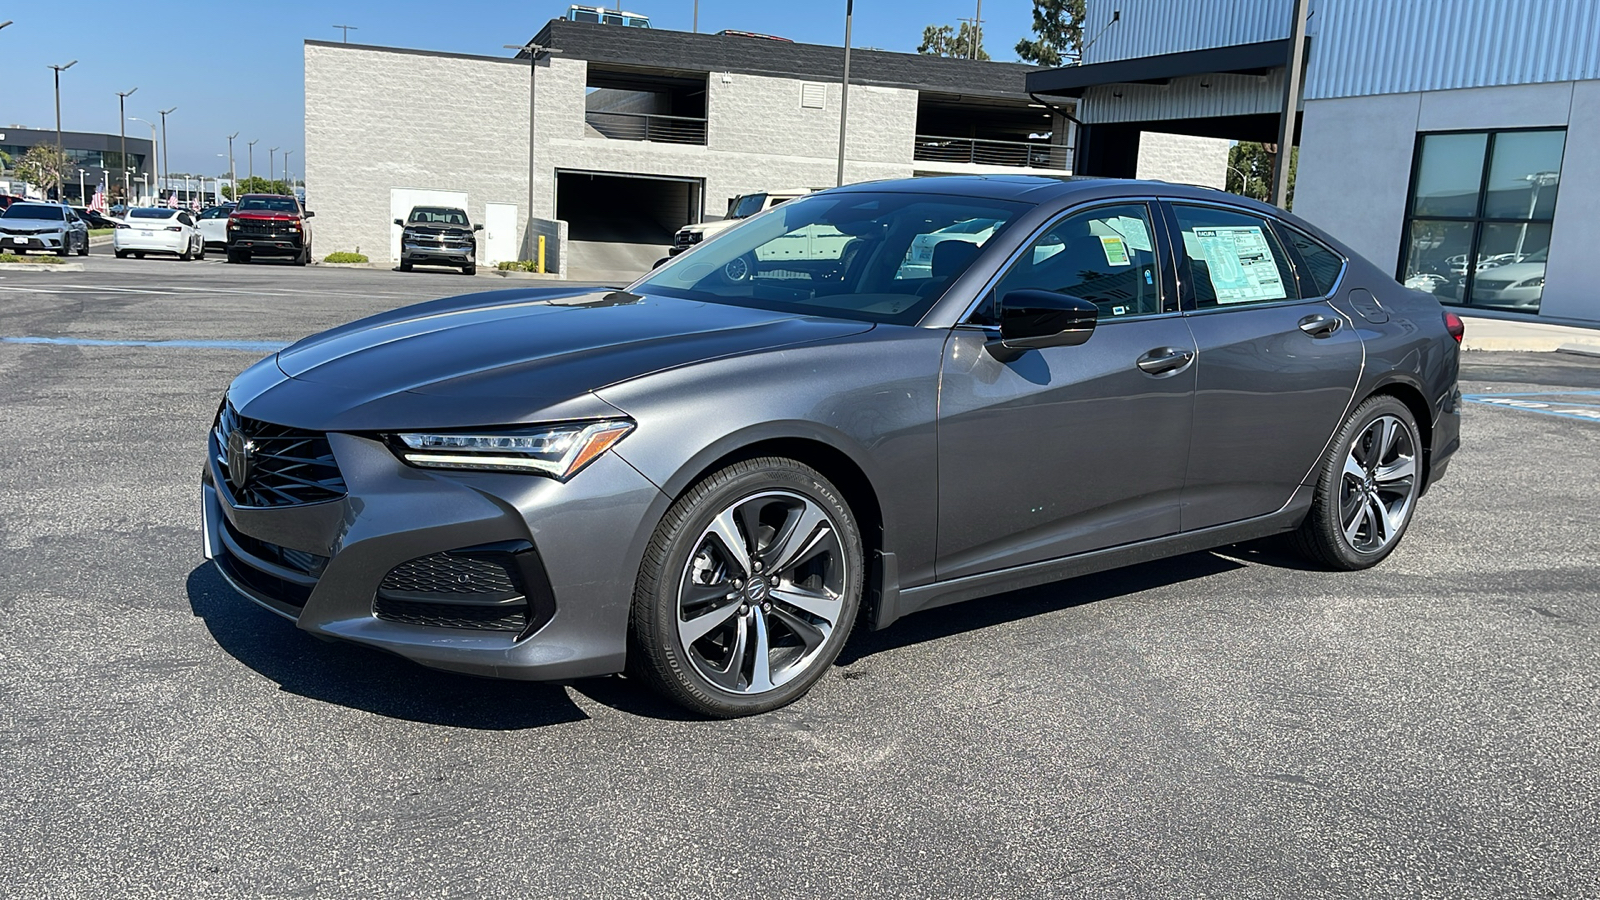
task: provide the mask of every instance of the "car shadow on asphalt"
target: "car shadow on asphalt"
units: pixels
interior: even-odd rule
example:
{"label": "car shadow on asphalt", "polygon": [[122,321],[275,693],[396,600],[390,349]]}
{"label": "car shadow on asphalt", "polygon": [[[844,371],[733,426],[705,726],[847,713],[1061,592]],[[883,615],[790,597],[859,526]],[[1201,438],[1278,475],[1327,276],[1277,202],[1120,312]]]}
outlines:
{"label": "car shadow on asphalt", "polygon": [[[876,654],[1032,617],[1043,613],[1059,611],[1243,568],[1245,564],[1211,552],[1197,552],[1023,589],[920,612],[899,619],[888,628],[874,633],[859,625],[835,665],[848,667]],[[1220,548],[1232,552],[1239,548]]]}
{"label": "car shadow on asphalt", "polygon": [[518,730],[586,720],[588,716],[559,685],[481,678],[433,670],[377,650],[350,643],[322,641],[238,595],[208,562],[192,570],[187,579],[187,593],[193,613],[202,619],[220,647],[249,668],[278,684],[282,690],[304,697],[393,718],[443,726],[483,730]]}

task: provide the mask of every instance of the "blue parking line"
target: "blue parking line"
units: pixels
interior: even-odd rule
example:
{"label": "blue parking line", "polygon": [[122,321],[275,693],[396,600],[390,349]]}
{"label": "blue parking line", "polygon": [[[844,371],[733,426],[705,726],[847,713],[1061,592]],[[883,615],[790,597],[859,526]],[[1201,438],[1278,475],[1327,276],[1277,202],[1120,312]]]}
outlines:
{"label": "blue parking line", "polygon": [[1537,399],[1542,398],[1594,398],[1600,401],[1600,391],[1574,390],[1570,391],[1514,392],[1463,395],[1463,399],[1472,403],[1595,423],[1600,423],[1600,403],[1563,399]]}
{"label": "blue parking line", "polygon": [[76,338],[36,337],[9,337],[0,337],[0,343],[17,344],[75,346],[176,348],[185,349],[215,349],[260,352],[275,352],[289,345],[282,342],[207,340],[115,340]]}

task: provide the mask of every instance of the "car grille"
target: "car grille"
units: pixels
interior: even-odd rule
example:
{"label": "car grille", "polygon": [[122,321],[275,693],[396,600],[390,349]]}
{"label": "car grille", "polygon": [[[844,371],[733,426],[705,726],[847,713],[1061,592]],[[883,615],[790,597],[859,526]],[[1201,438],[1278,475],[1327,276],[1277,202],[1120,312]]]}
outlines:
{"label": "car grille", "polygon": [[529,544],[522,542],[456,550],[412,559],[393,568],[382,580],[374,600],[373,615],[382,620],[423,626],[523,633],[532,625],[543,625],[553,613],[553,600],[540,562]]}
{"label": "car grille", "polygon": [[1507,289],[1516,282],[1511,280],[1489,279],[1479,277],[1476,282],[1476,286],[1481,289],[1497,291]]}
{"label": "car grille", "polygon": [[[344,497],[347,489],[325,434],[286,427],[240,416],[229,402],[220,411],[215,429],[217,460],[238,505],[248,507],[278,507],[311,504]],[[241,455],[231,451],[230,444],[236,437],[248,452]],[[241,473],[232,471],[230,458],[247,465]]]}
{"label": "car grille", "polygon": [[234,222],[234,229],[236,233],[253,237],[261,236],[270,237],[277,237],[297,235],[299,229],[291,229],[290,223],[278,221],[264,221],[241,219]]}
{"label": "car grille", "polygon": [[702,240],[703,235],[685,229],[676,233],[674,241],[674,248],[681,250],[686,249],[698,243]]}

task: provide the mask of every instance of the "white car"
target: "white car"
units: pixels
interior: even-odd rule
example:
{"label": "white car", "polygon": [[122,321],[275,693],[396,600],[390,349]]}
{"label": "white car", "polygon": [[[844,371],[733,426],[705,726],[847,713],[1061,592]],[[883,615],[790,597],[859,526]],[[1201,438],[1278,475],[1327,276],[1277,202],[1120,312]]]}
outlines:
{"label": "white car", "polygon": [[204,209],[198,213],[197,224],[206,248],[226,249],[227,240],[227,225],[229,217],[235,206],[231,202]]}
{"label": "white car", "polygon": [[669,250],[669,256],[675,256],[729,229],[744,219],[765,211],[790,200],[799,198],[813,192],[809,189],[799,188],[753,193],[734,197],[729,203],[727,217],[722,220],[692,224],[682,228],[675,234],[673,246]]}
{"label": "white car", "polygon": [[122,224],[113,231],[113,248],[117,258],[126,258],[129,254],[142,259],[146,253],[162,253],[176,255],[180,260],[203,259],[205,254],[205,242],[191,214],[187,210],[153,207],[129,209]]}
{"label": "white car", "polygon": [[931,277],[933,252],[939,243],[952,240],[981,245],[994,233],[1002,220],[989,218],[973,218],[914,238],[897,276],[901,279],[923,279]]}
{"label": "white car", "polygon": [[1504,306],[1523,308],[1537,308],[1542,298],[1548,250],[1542,250],[1522,257],[1521,261],[1496,266],[1486,270],[1481,269],[1475,279],[1471,301],[1475,305]]}

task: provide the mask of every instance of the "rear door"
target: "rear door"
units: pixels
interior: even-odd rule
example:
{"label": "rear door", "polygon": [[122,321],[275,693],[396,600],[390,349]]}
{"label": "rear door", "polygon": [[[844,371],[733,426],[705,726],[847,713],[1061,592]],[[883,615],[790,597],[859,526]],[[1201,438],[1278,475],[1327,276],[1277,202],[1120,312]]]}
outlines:
{"label": "rear door", "polygon": [[1198,347],[1194,423],[1181,519],[1183,530],[1189,531],[1265,515],[1280,509],[1307,478],[1349,408],[1364,363],[1363,345],[1352,324],[1321,296],[1302,294],[1289,254],[1267,218],[1229,206],[1174,201],[1166,206],[1180,273],[1185,316]]}
{"label": "rear door", "polygon": [[[941,581],[1177,533],[1188,451],[1194,384],[1194,346],[1156,246],[1153,209],[1146,202],[1122,202],[1064,215],[1050,225],[1014,259],[970,321],[952,330],[942,364],[938,434],[939,503],[937,575]],[[1095,333],[1083,345],[1032,350],[1005,362],[984,347],[997,333],[993,302],[1021,289],[1049,290],[1089,299],[1101,308]]]}

